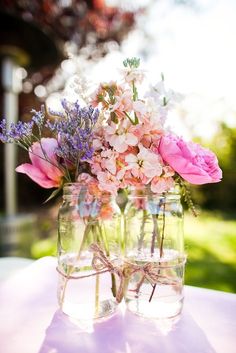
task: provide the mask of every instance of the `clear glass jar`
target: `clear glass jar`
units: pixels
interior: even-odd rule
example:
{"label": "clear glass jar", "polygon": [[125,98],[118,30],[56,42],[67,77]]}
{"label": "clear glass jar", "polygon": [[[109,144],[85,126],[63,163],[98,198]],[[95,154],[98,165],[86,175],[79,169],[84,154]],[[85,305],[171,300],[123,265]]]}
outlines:
{"label": "clear glass jar", "polygon": [[58,273],[59,277],[58,290],[58,300],[62,311],[69,316],[79,320],[87,320],[101,318],[111,315],[115,312],[119,298],[117,300],[117,289],[119,285],[119,278],[117,274],[119,266],[119,217],[117,217],[117,211],[116,204],[109,194],[100,192],[95,184],[85,185],[73,183],[64,185],[63,194],[63,202],[59,210],[58,221]]}
{"label": "clear glass jar", "polygon": [[126,206],[124,216],[125,258],[126,262],[129,267],[129,279],[125,297],[127,308],[134,313],[144,317],[159,319],[164,319],[174,317],[181,313],[184,297],[183,291],[185,262],[183,228],[183,209],[181,204],[180,195],[177,191],[170,192],[162,195],[152,193],[148,188],[131,190]]}

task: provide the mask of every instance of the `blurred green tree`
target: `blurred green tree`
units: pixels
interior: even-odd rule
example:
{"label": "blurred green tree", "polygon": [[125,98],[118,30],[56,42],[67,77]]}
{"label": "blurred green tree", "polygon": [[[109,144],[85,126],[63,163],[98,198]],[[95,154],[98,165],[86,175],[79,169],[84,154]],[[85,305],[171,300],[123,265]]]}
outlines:
{"label": "blurred green tree", "polygon": [[[230,127],[224,123],[221,123],[219,127],[218,131],[207,145],[211,150],[215,152],[219,160],[219,164],[223,171],[223,177],[221,183],[203,185],[192,189],[193,193],[193,197],[197,204],[198,204],[203,208],[213,210],[218,210],[232,213],[236,210],[236,128]],[[202,143],[206,146],[206,142]]]}

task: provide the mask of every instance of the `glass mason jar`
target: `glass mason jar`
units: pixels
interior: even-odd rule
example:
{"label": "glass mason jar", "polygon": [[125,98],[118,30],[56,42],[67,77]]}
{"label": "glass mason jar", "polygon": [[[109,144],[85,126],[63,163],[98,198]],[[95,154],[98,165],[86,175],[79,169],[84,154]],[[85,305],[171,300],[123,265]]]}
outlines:
{"label": "glass mason jar", "polygon": [[124,227],[125,258],[128,268],[129,279],[125,295],[125,299],[127,307],[131,312],[147,318],[163,319],[175,317],[181,312],[184,296],[183,292],[185,260],[183,230],[183,210],[178,190],[162,194],[154,194],[148,188],[131,190],[125,209],[124,216]]}
{"label": "glass mason jar", "polygon": [[116,204],[109,194],[100,192],[95,184],[84,185],[73,183],[64,185],[63,194],[63,202],[59,210],[58,221],[58,266],[57,268],[59,277],[58,290],[58,299],[61,310],[66,314],[73,318],[80,320],[88,320],[100,318],[110,315],[115,312],[118,302],[122,299],[117,296],[117,292],[119,287],[119,247],[119,230],[117,227],[118,222]]}

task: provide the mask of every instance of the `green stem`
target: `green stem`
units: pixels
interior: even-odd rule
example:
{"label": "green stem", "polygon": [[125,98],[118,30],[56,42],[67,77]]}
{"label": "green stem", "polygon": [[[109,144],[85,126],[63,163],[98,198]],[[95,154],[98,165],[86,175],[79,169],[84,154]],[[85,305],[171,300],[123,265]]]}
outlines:
{"label": "green stem", "polygon": [[142,221],[140,229],[140,237],[138,243],[138,251],[140,251],[143,245],[143,242],[145,234],[145,225],[147,213],[146,210],[143,210],[142,219]]}
{"label": "green stem", "polygon": [[[164,198],[163,207],[163,217],[162,232],[160,244],[159,248],[160,254],[160,259],[163,255],[163,249],[165,233],[165,209],[166,205],[165,200]],[[149,300],[150,303],[151,301],[153,296],[156,288],[156,282],[153,286],[151,294]],[[160,268],[158,271],[158,274],[160,274]],[[159,262],[159,266],[161,266],[161,262]]]}
{"label": "green stem", "polygon": [[79,168],[81,156],[81,153],[78,153],[76,160],[76,166],[75,175],[75,179],[76,181],[79,175]]}
{"label": "green stem", "polygon": [[133,100],[136,101],[138,97],[138,95],[137,88],[136,88],[134,80],[133,79],[132,84],[133,96]]}
{"label": "green stem", "polygon": [[[156,212],[156,214],[152,214],[153,226],[152,237],[151,242],[151,246],[150,253],[151,251],[151,256],[153,256],[155,248],[155,240],[157,239],[158,246],[160,246],[160,236],[158,227],[158,223],[157,223],[159,215],[159,212]],[[150,193],[148,196],[149,201],[152,201],[152,197]],[[159,204],[159,210],[160,208],[162,203],[162,199],[160,199]]]}
{"label": "green stem", "polygon": [[[95,285],[95,317],[98,317],[99,311],[99,299],[100,281],[100,275],[98,274],[96,274]],[[92,225],[92,229],[94,241],[99,244],[101,243],[100,235],[98,231],[97,233],[97,227],[99,231],[99,225],[97,220],[96,223]]]}
{"label": "green stem", "polygon": [[130,121],[132,125],[137,125],[135,123],[131,118],[127,112],[124,112],[126,116]]}
{"label": "green stem", "polygon": [[153,286],[153,287],[149,300],[150,303],[151,301],[153,296],[156,288],[156,282]]}
{"label": "green stem", "polygon": [[163,208],[163,217],[162,232],[160,246],[160,259],[163,255],[163,249],[165,234],[165,210],[166,204],[164,199]]}
{"label": "green stem", "polygon": [[67,176],[67,181],[68,179],[70,183],[71,181],[71,179],[69,171],[67,164],[67,161],[64,157],[63,160],[64,158],[65,169]]}
{"label": "green stem", "polygon": [[81,253],[83,249],[86,239],[91,229],[92,225],[90,224],[90,220],[87,221],[89,222],[87,222],[83,236],[82,242],[81,243],[80,248],[75,261],[76,262],[80,259]]}
{"label": "green stem", "polygon": [[127,245],[127,224],[126,220],[127,221],[125,216],[123,211],[122,214],[122,219],[123,227],[123,231],[124,237],[123,235],[124,242],[123,246],[124,245],[123,251],[126,247]]}
{"label": "green stem", "polygon": [[[107,235],[105,230],[105,226],[101,227],[98,223],[98,226],[100,237],[102,240],[104,244],[106,254],[109,258],[110,254],[109,248],[107,240]],[[111,273],[111,284],[112,282],[111,290],[114,297],[116,297],[116,279],[114,273]]]}
{"label": "green stem", "polygon": [[108,244],[107,240],[107,236],[106,232],[105,227],[103,224],[103,223],[102,221],[100,226],[98,222],[98,226],[99,234],[100,238],[103,242],[105,250],[107,256],[110,256],[110,253]]}
{"label": "green stem", "polygon": [[158,228],[158,222],[157,224],[158,215],[152,214],[153,226],[152,236],[151,245],[151,256],[153,256],[155,248],[155,240],[156,238],[158,242],[160,242],[160,238]]}

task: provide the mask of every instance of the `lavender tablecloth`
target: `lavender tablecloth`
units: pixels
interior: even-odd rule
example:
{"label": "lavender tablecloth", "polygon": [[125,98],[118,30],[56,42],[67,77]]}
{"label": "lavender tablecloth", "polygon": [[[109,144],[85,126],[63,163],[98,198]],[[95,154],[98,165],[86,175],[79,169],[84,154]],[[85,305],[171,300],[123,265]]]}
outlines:
{"label": "lavender tablecloth", "polygon": [[45,257],[35,262],[2,282],[0,286],[0,353],[173,353],[236,353],[236,295],[227,293],[185,286],[185,301],[183,313],[179,321],[173,325],[170,331],[170,322],[163,322],[160,329],[160,323],[140,318],[126,311],[122,305],[116,314],[108,319],[90,326],[80,327],[68,319],[58,308],[56,297],[56,260],[51,257]]}

